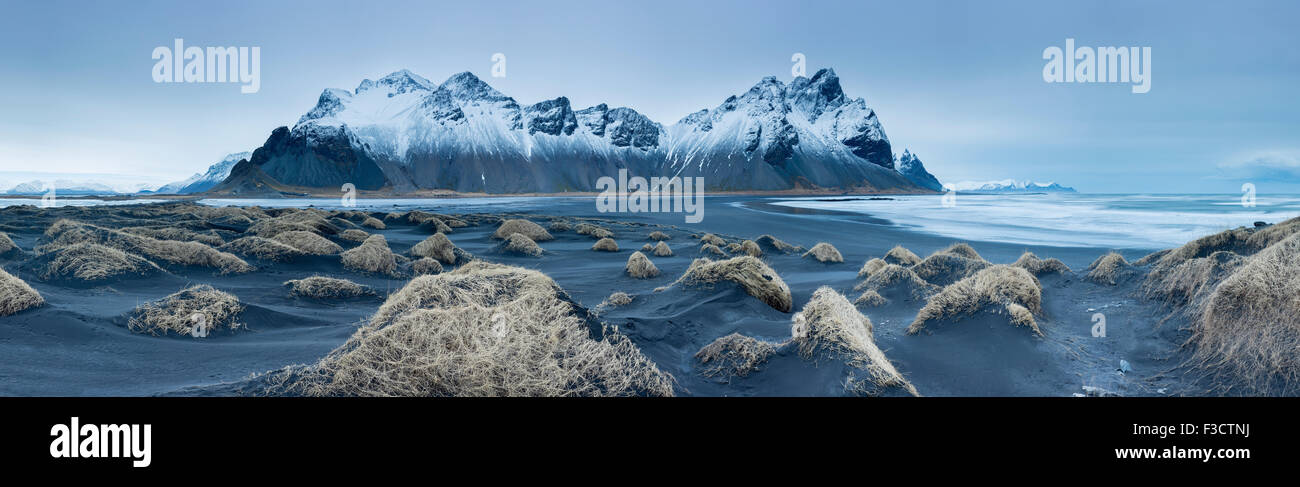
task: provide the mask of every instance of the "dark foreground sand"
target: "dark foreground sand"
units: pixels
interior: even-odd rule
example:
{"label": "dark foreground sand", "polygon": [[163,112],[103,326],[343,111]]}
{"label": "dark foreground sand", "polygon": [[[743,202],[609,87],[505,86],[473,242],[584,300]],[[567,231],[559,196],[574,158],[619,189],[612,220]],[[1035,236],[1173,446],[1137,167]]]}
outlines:
{"label": "dark foreground sand", "polygon": [[[452,216],[471,225],[452,229],[447,238],[476,259],[536,269],[553,279],[577,304],[598,314],[598,321],[617,326],[659,369],[673,377],[675,395],[736,396],[744,395],[835,396],[861,393],[845,385],[863,373],[835,354],[801,355],[796,346],[776,346],[771,356],[745,376],[707,376],[695,354],[716,339],[736,333],[776,345],[792,337],[792,319],[824,285],[853,301],[862,292],[854,290],[862,264],[900,244],[923,258],[954,243],[952,239],[911,232],[863,216],[778,208],[753,197],[709,199],[705,221],[694,225],[683,224],[681,214],[597,214],[589,202],[564,200],[522,215],[505,206],[486,214]],[[249,375],[315,362],[346,341],[411,276],[370,273],[345,268],[339,255],[301,256],[282,263],[242,256],[255,271],[222,275],[215,268],[161,263],[161,274],[95,284],[44,277],[36,248],[48,240],[42,234],[60,217],[107,227],[168,224],[123,213],[146,207],[40,208],[0,208],[0,226],[21,250],[0,254],[0,266],[38,290],[46,304],[0,318],[0,395],[221,395],[245,392]],[[1162,323],[1168,311],[1137,296],[1141,278],[1122,279],[1114,286],[1085,279],[1088,265],[1110,249],[1023,246],[988,242],[968,242],[992,264],[1011,264],[1025,251],[1062,260],[1072,272],[1040,275],[1043,308],[1035,318],[1043,336],[1011,323],[1000,309],[929,324],[917,335],[904,332],[926,301],[893,297],[886,306],[857,308],[873,322],[875,343],[919,394],[929,396],[1070,396],[1094,387],[1122,395],[1199,395],[1213,393],[1203,377],[1180,366],[1190,355],[1183,345],[1190,333],[1178,317]],[[805,248],[827,241],[841,253],[844,263],[827,263],[766,248],[761,259],[789,286],[793,307],[782,312],[727,281],[710,287],[672,285],[696,257],[702,257],[700,237],[709,232],[734,244],[766,234]],[[245,308],[237,318],[247,329],[215,331],[205,339],[175,334],[156,336],[128,330],[132,309],[195,284],[207,284],[236,296]],[[618,251],[593,251],[597,238],[570,230],[550,230],[553,240],[536,242],[545,251],[540,257],[502,252],[502,242],[491,238],[503,218],[524,217],[547,227],[552,220],[596,223],[613,232]],[[357,208],[367,213],[354,218],[359,230],[384,236],[393,253],[409,256],[412,247],[434,233],[437,226],[416,224],[374,208]],[[317,275],[341,278],[369,287],[375,294],[337,299],[292,298],[283,282]],[[661,273],[656,278],[636,279],[623,272],[629,256],[650,242],[654,230],[666,234],[671,257],[644,251]],[[214,231],[225,243],[244,235],[223,221]],[[1104,312],[1108,336],[1094,339],[1092,316]],[[347,251],[360,243],[326,231],[325,237]],[[615,291],[630,295],[630,304],[599,306]],[[1131,262],[1157,249],[1131,249],[1120,252]],[[365,215],[385,222],[384,230],[359,225]],[[902,387],[871,391],[883,395],[908,395]],[[445,216],[455,212],[422,208]]]}

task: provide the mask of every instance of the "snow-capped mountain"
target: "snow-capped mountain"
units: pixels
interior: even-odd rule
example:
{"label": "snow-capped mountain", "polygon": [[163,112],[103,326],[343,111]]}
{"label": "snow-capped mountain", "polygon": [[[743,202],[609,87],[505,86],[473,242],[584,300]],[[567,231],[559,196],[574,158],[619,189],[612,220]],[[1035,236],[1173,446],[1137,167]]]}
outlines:
{"label": "snow-capped mountain", "polygon": [[57,195],[109,195],[132,194],[148,187],[148,183],[91,180],[64,178],[50,178],[48,179],[38,179],[20,183],[4,191],[3,194],[16,195],[45,195],[52,187]]}
{"label": "snow-capped mountain", "polygon": [[[359,189],[389,189],[398,193],[420,189],[447,189],[463,192],[508,193],[594,191],[596,180],[626,167],[632,175],[702,177],[709,191],[776,190],[927,191],[895,168],[891,146],[876,115],[861,98],[846,97],[833,70],[823,69],[810,78],[798,77],[787,85],[770,77],[712,109],[698,111],[666,127],[629,108],[612,108],[604,104],[575,110],[565,96],[524,106],[466,71],[437,84],[403,69],[375,81],[365,80],[354,90],[327,89],[293,128],[278,127],[248,161],[261,171],[242,171],[291,187],[338,188],[349,182]],[[213,191],[248,186],[232,177]]]}
{"label": "snow-capped mountain", "polygon": [[895,159],[895,168],[902,174],[915,184],[923,188],[935,191],[941,191],[943,187],[939,180],[927,171],[920,159],[909,151],[905,149],[903,155]]}
{"label": "snow-capped mountain", "polygon": [[1004,179],[1006,180],[981,182],[977,181],[964,181],[950,184],[951,188],[960,192],[1009,193],[1043,193],[1047,192],[1066,193],[1077,192],[1073,188],[1060,185],[1054,182],[1041,183],[1028,181],[1019,181],[1012,179]]}
{"label": "snow-capped mountain", "polygon": [[225,158],[209,167],[205,173],[197,173],[184,180],[168,183],[151,192],[158,194],[184,194],[204,192],[219,184],[229,176],[234,165],[238,162],[251,156],[251,151],[228,154]]}

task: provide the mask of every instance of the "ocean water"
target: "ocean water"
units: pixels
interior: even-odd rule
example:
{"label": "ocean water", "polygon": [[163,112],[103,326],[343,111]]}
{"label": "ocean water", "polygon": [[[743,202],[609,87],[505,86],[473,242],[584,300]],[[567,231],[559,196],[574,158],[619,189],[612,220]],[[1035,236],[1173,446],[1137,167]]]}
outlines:
{"label": "ocean water", "polygon": [[953,206],[945,207],[941,195],[899,196],[873,200],[868,197],[825,197],[783,198],[769,203],[788,207],[846,212],[888,221],[892,225],[958,239],[1035,245],[1152,249],[1173,247],[1202,236],[1241,226],[1250,226],[1256,221],[1274,223],[1300,215],[1300,195],[1258,195],[1252,207],[1244,206],[1240,195],[1170,194],[1075,194],[975,195],[957,194]]}

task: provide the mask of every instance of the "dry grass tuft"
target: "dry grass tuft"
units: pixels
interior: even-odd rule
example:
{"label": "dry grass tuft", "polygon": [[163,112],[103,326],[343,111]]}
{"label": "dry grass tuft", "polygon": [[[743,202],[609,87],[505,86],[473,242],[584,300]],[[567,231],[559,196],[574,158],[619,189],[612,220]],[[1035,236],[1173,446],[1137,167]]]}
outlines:
{"label": "dry grass tuft", "polygon": [[615,240],[607,237],[599,240],[591,247],[592,250],[610,252],[617,252],[619,248]]}
{"label": "dry grass tuft", "polygon": [[19,248],[6,233],[0,231],[0,254],[6,254],[12,251],[19,250]]}
{"label": "dry grass tuft", "polygon": [[272,239],[293,247],[306,254],[311,255],[335,255],[340,254],[343,250],[341,246],[324,238],[314,233],[302,231],[289,231],[276,234]]}
{"label": "dry grass tuft", "polygon": [[878,258],[872,258],[864,263],[862,267],[859,271],[857,277],[860,278],[868,277],[888,265],[888,264],[885,260]]}
{"label": "dry grass tuft", "polygon": [[727,379],[734,377],[744,377],[758,370],[775,352],[776,348],[773,344],[737,333],[718,338],[699,350],[693,357],[702,365],[700,373],[706,377],[719,377]]}
{"label": "dry grass tuft", "polygon": [[804,252],[805,248],[798,246],[789,244],[780,240],[773,236],[765,233],[753,241],[762,249],[769,251],[774,251],[787,254]]}
{"label": "dry grass tuft", "polygon": [[975,260],[984,261],[985,259],[968,244],[963,242],[959,242],[951,245],[944,249],[937,251],[936,254],[949,254]]}
{"label": "dry grass tuft", "polygon": [[438,260],[428,257],[423,257],[411,263],[411,270],[414,275],[438,274],[444,271],[442,264]]}
{"label": "dry grass tuft", "polygon": [[760,257],[764,254],[758,244],[750,240],[746,240],[738,244],[732,244],[727,248],[733,253],[741,253],[753,257]]}
{"label": "dry grass tuft", "polygon": [[1094,261],[1088,268],[1087,278],[1095,282],[1111,285],[1117,285],[1132,274],[1132,266],[1125,260],[1123,256],[1116,252],[1110,252]]}
{"label": "dry grass tuft", "polygon": [[655,231],[651,233],[648,236],[650,240],[661,241],[669,240],[673,237],[661,231]]}
{"label": "dry grass tuft", "polygon": [[651,278],[659,275],[660,271],[647,256],[640,252],[634,252],[628,259],[625,269],[625,272],[632,277],[637,278]]}
{"label": "dry grass tuft", "polygon": [[700,238],[701,242],[707,244],[711,244],[718,247],[724,247],[727,243],[725,240],[713,234],[709,233]]}
{"label": "dry grass tuft", "polygon": [[288,261],[304,254],[298,249],[276,240],[254,236],[248,236],[236,239],[220,247],[221,250],[259,259],[271,261]]}
{"label": "dry grass tuft", "polygon": [[313,276],[302,279],[286,281],[284,285],[290,287],[289,296],[294,297],[302,297],[318,299],[343,299],[369,295],[374,295],[373,291],[366,287],[348,280],[321,276]]}
{"label": "dry grass tuft", "polygon": [[446,235],[440,233],[436,233],[412,247],[410,254],[421,257],[427,257],[435,259],[442,264],[449,265],[453,265],[460,261],[460,256],[466,255],[458,247],[454,245]]}
{"label": "dry grass tuft", "polygon": [[[1033,313],[1041,313],[1041,285],[1034,276],[1024,269],[1007,265],[994,265],[944,288],[927,302],[907,329],[908,334],[916,334],[930,321],[973,314],[991,306],[1007,307],[1014,303]],[[1036,334],[1043,335],[1035,323],[1031,327]],[[1013,314],[1013,321],[1024,318]]]}
{"label": "dry grass tuft", "polygon": [[554,237],[538,224],[527,220],[519,219],[512,219],[504,222],[500,225],[492,237],[493,239],[504,240],[508,239],[511,235],[518,234],[525,236],[531,241],[535,242],[548,241],[553,239]]}
{"label": "dry grass tuft", "polygon": [[1070,271],[1069,267],[1059,260],[1055,258],[1041,259],[1031,252],[1026,251],[1011,265],[1017,267],[1023,268],[1032,274],[1036,275],[1041,275],[1047,273],[1054,273],[1063,274]]}
{"label": "dry grass tuft", "polygon": [[568,222],[564,220],[553,220],[548,226],[549,231],[554,232],[563,232],[572,230],[572,225]]}
{"label": "dry grass tuft", "polygon": [[497,247],[499,252],[536,257],[540,257],[545,251],[528,237],[521,233],[511,233],[504,242]]}
{"label": "dry grass tuft", "polygon": [[974,259],[962,256],[958,253],[936,252],[912,268],[916,275],[928,282],[940,286],[944,286],[967,277],[992,265],[981,259]]}
{"label": "dry grass tuft", "polygon": [[713,244],[709,243],[704,243],[700,249],[700,253],[713,256],[720,257],[726,257],[726,254],[717,246]]}
{"label": "dry grass tuft", "polygon": [[818,261],[824,263],[841,263],[844,261],[842,255],[835,247],[828,243],[824,242],[820,242],[812,247],[812,248],[801,256],[804,258],[812,257]]}
{"label": "dry grass tuft", "polygon": [[560,288],[548,277],[536,271],[475,261],[445,274],[417,277],[385,302],[367,324],[359,329],[347,342],[313,365],[273,373],[267,393],[315,396],[673,396],[672,377],[662,372],[616,329],[605,329],[603,339],[593,339],[588,323]]}
{"label": "dry grass tuft", "polygon": [[197,336],[206,336],[206,332],[196,333],[195,327],[204,326],[208,332],[225,327],[232,330],[244,327],[234,319],[244,308],[235,296],[215,289],[208,285],[195,285],[159,300],[143,304],[134,310],[128,324],[128,329],[137,333],[148,333],[152,335],[164,335],[168,333]]}
{"label": "dry grass tuft", "polygon": [[708,286],[724,280],[739,284],[746,292],[781,312],[790,312],[792,308],[792,298],[789,288],[777,273],[759,259],[751,256],[744,256],[718,261],[713,261],[707,258],[695,259],[684,274],[674,284],[680,283],[687,286]]}
{"label": "dry grass tuft", "polygon": [[897,264],[886,264],[871,274],[865,279],[855,286],[854,290],[887,291],[898,290],[909,298],[915,300],[923,300],[939,291],[938,287],[923,280],[912,270]]}
{"label": "dry grass tuft", "polygon": [[630,304],[634,298],[630,295],[628,293],[619,291],[620,292],[614,292],[598,305],[598,309],[607,309],[624,306]]}
{"label": "dry grass tuft", "polygon": [[387,244],[386,238],[382,235],[377,234],[369,237],[358,246],[342,253],[341,262],[345,268],[366,272],[398,276],[396,258]]}
{"label": "dry grass tuft", "polygon": [[370,228],[379,230],[383,230],[387,228],[384,222],[378,219],[373,217],[367,216],[363,221],[361,225]]}
{"label": "dry grass tuft", "polygon": [[577,234],[590,236],[597,239],[613,237],[614,233],[606,228],[596,225],[588,223],[580,223],[575,227],[575,231]]}
{"label": "dry grass tuft", "polygon": [[8,316],[44,304],[44,300],[38,292],[25,282],[0,268],[0,316]]}
{"label": "dry grass tuft", "polygon": [[43,253],[65,246],[80,243],[97,243],[171,264],[215,268],[223,274],[233,274],[251,272],[254,268],[234,255],[216,250],[202,243],[191,241],[160,240],[148,237],[61,219],[49,228],[46,232],[47,243],[36,249]]}
{"label": "dry grass tuft", "polygon": [[85,242],[58,248],[51,252],[52,256],[41,279],[75,279],[89,282],[100,281],[127,276],[144,276],[163,272],[157,265],[141,257],[99,244]]}
{"label": "dry grass tuft", "polygon": [[194,241],[202,243],[214,247],[223,245],[226,242],[214,231],[202,232],[196,232],[174,227],[164,227],[160,228],[150,227],[126,227],[119,231],[161,240]]}
{"label": "dry grass tuft", "polygon": [[653,254],[658,257],[665,257],[672,256],[673,252],[669,246],[663,241],[659,241],[653,249]]}
{"label": "dry grass tuft", "polygon": [[872,390],[894,386],[901,387],[914,395],[919,395],[915,388],[896,369],[875,343],[872,322],[857,310],[846,298],[829,287],[823,286],[814,292],[813,296],[803,309],[793,317],[794,341],[798,346],[800,356],[807,360],[823,353],[834,353],[846,358],[848,365],[868,372],[870,384],[849,385],[848,389],[861,389]]}
{"label": "dry grass tuft", "polygon": [[854,302],[854,306],[877,307],[888,304],[888,299],[879,294],[876,290],[868,289],[861,294]]}
{"label": "dry grass tuft", "polygon": [[362,242],[371,235],[363,230],[355,229],[349,229],[342,232],[339,236],[341,239],[353,242]]}
{"label": "dry grass tuft", "polygon": [[897,245],[886,253],[883,259],[886,263],[904,266],[911,266],[920,263],[921,259],[914,253],[900,245]]}

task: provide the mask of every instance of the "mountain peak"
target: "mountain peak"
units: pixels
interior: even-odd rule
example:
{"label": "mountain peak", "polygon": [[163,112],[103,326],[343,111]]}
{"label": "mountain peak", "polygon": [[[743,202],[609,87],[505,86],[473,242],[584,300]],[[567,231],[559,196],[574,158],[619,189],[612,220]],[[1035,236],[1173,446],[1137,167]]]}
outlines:
{"label": "mountain peak", "polygon": [[376,81],[364,80],[354,92],[358,94],[378,86],[389,87],[391,95],[395,95],[415,91],[431,91],[435,88],[430,81],[406,69],[401,69],[385,76]]}
{"label": "mountain peak", "polygon": [[451,76],[439,86],[439,89],[447,91],[452,97],[460,99],[477,100],[483,99],[500,100],[508,98],[472,73],[465,71]]}

